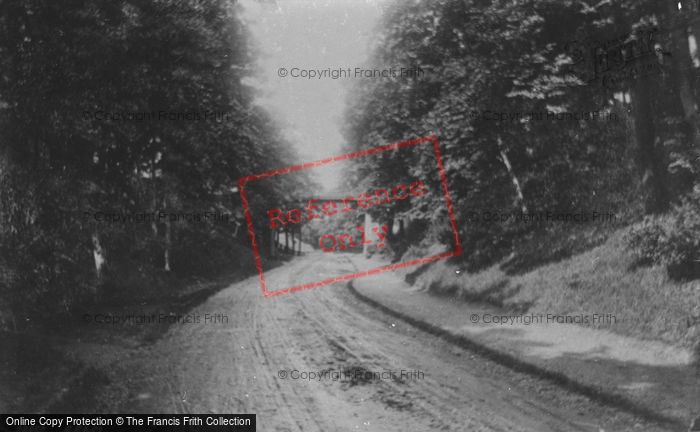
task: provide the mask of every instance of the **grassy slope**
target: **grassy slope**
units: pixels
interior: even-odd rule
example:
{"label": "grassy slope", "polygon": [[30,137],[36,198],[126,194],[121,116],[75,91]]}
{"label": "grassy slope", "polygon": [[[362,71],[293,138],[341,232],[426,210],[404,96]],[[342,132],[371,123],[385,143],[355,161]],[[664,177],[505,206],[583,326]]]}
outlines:
{"label": "grassy slope", "polygon": [[519,313],[583,314],[608,313],[617,316],[617,323],[606,327],[615,332],[642,338],[656,339],[687,347],[697,346],[700,336],[700,281],[680,283],[669,279],[663,267],[635,267],[633,258],[626,250],[622,237],[625,230],[619,230],[601,245],[557,262],[540,266],[521,274],[507,275],[498,264],[477,273],[467,273],[455,264],[440,262],[421,270],[415,281],[416,285],[431,292],[454,295],[467,301],[483,301]]}

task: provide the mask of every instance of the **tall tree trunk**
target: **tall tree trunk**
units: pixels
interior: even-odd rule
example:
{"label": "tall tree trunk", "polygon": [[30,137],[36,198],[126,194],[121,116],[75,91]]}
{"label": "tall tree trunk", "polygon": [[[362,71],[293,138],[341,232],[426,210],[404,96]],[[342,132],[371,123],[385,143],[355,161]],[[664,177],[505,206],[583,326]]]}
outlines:
{"label": "tall tree trunk", "polygon": [[689,24],[691,31],[696,43],[696,47],[695,58],[700,60],[700,46],[697,45],[700,44],[700,6],[697,2],[684,0],[682,3],[683,10],[685,11],[689,20]]}
{"label": "tall tree trunk", "polygon": [[688,0],[683,0],[681,10],[677,10],[677,6],[671,1],[667,1],[667,6],[670,17],[671,35],[672,45],[670,60],[677,75],[679,90],[679,96],[684,114],[684,118],[689,130],[690,140],[694,149],[700,149],[700,116],[696,107],[696,103],[692,86],[692,76],[690,47],[688,37],[688,29],[686,24],[691,16],[690,11],[690,5]]}
{"label": "tall tree trunk", "polygon": [[635,136],[637,147],[637,155],[639,166],[642,176],[642,183],[645,195],[645,208],[647,213],[656,213],[665,211],[670,203],[665,183],[665,166],[663,154],[657,149],[653,109],[652,105],[651,80],[647,77],[638,77],[633,86],[632,104],[635,129]]}
{"label": "tall tree trunk", "polygon": [[[172,228],[169,216],[165,218],[165,227],[164,250],[164,270],[167,272],[171,271],[170,261],[171,239],[171,232]],[[167,199],[163,199],[163,208],[166,209],[168,208],[167,203]]]}
{"label": "tall tree trunk", "polygon": [[270,239],[270,256],[274,258],[275,257],[277,256],[277,246],[279,243],[279,232],[275,230],[267,229],[268,235],[267,237]]}
{"label": "tall tree trunk", "polygon": [[[371,232],[372,218],[369,213],[365,212],[364,215],[364,227],[365,233],[367,233]],[[363,256],[367,257],[368,255],[368,244],[363,244]]]}
{"label": "tall tree trunk", "polygon": [[299,244],[298,250],[298,254],[296,255],[301,256],[302,254],[302,228],[300,224],[298,227],[298,246]]}
{"label": "tall tree trunk", "polygon": [[[684,17],[687,17],[690,24],[690,29],[695,41],[695,45],[696,49],[695,54],[695,58],[700,62],[700,4],[696,1],[683,0],[682,5],[682,9],[684,12]],[[700,168],[700,144],[694,142],[695,166]],[[695,102],[700,98],[700,90],[697,85],[692,89]],[[697,69],[694,66],[694,59],[691,57],[691,67],[688,73],[691,78]]]}
{"label": "tall tree trunk", "polygon": [[[158,211],[157,204],[156,176],[155,165],[155,160],[152,158],[150,162],[151,187],[152,201],[152,210],[154,213]],[[156,219],[154,217],[151,223],[151,228],[155,239],[157,240],[158,234],[158,229]]]}
{"label": "tall tree trunk", "polygon": [[98,232],[94,230],[91,237],[93,246],[93,257],[94,261],[97,284],[91,288],[92,301],[97,301],[97,290],[99,286],[101,286],[103,279],[103,266],[105,262],[105,256],[103,247],[102,247]]}
{"label": "tall tree trunk", "polygon": [[506,168],[511,178],[511,180],[514,186],[517,198],[517,204],[521,209],[523,213],[528,213],[527,205],[526,207],[525,203],[524,196],[518,179],[514,172],[511,164],[504,149],[501,137],[499,134],[497,137],[497,142],[500,154],[500,157]]}

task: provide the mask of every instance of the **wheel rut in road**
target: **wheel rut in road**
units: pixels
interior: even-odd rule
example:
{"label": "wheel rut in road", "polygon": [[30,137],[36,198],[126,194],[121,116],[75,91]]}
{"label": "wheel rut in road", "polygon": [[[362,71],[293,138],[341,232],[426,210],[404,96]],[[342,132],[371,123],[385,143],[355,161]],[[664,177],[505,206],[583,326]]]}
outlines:
{"label": "wheel rut in road", "polygon": [[[434,430],[457,431],[598,431],[604,423],[609,430],[664,430],[642,423],[628,415],[596,404],[585,398],[525,374],[515,372],[388,316],[359,301],[340,284],[269,298],[262,297],[256,277],[235,284],[216,294],[193,311],[199,313],[225,313],[229,318],[226,324],[194,324],[175,326],[157,343],[115,364],[115,374],[119,374],[127,396],[120,410],[128,412],[256,413],[260,431],[303,431],[358,430],[387,432]],[[266,274],[269,286],[289,286],[317,275],[340,275],[353,271],[349,263],[340,256],[331,254],[308,254]],[[292,370],[299,374],[313,372],[325,378],[310,380],[291,377]],[[400,376],[401,370],[422,372],[422,376]]]}

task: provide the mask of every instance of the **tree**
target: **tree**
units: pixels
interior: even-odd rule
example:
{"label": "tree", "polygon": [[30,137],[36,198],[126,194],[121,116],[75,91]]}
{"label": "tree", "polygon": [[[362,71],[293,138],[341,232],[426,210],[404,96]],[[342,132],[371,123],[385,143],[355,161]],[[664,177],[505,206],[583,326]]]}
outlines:
{"label": "tree", "polygon": [[[635,147],[644,181],[642,187],[651,196],[649,210],[662,209],[667,196],[663,142],[655,128],[659,114],[650,120],[644,115],[660,105],[657,87],[646,85],[650,97],[644,99],[642,80],[637,91],[631,81],[600,87],[600,64],[595,61],[608,59],[606,50],[596,57],[596,42],[615,38],[622,30],[635,35],[628,23],[645,23],[644,18],[659,12],[651,1],[638,6],[605,2],[592,6],[573,1],[487,2],[443,0],[434,2],[395,3],[387,14],[372,62],[372,67],[418,67],[426,73],[414,80],[387,80],[359,84],[348,110],[348,141],[368,146],[437,132],[447,155],[446,169],[459,221],[473,214],[543,211],[568,212],[594,208],[626,208],[641,181],[634,178],[628,162]],[[487,265],[511,253],[518,241],[541,228],[532,224],[460,222],[462,242],[470,245],[464,257],[473,266]],[[431,168],[423,155],[409,160],[359,161],[355,176],[374,183],[377,177],[366,174],[379,171],[396,177],[421,175]],[[615,94],[638,91],[633,97],[637,147],[627,137],[627,111]],[[435,220],[443,206],[437,200],[412,216],[428,220]],[[582,35],[594,33],[593,46],[563,38],[575,28]],[[590,113],[584,120],[562,120],[567,113]],[[592,65],[594,78],[570,73]],[[450,237],[446,231],[429,234],[444,240]]]}
{"label": "tree", "polygon": [[[212,271],[212,261],[221,269],[234,264],[246,239],[239,235],[234,238],[235,226],[208,219],[193,223],[165,216],[145,223],[96,221],[95,214],[188,214],[212,212],[235,214],[241,210],[234,188],[240,176],[291,163],[294,156],[267,116],[253,105],[253,91],[242,82],[251,71],[252,55],[236,2],[224,0],[209,2],[169,0],[72,0],[60,4],[43,0],[21,0],[0,3],[0,126],[2,155],[8,167],[0,174],[1,264],[10,267],[14,277],[7,291],[13,305],[24,316],[41,307],[54,314],[60,304],[65,312],[94,294],[117,295],[121,289],[137,290],[129,280],[140,278],[146,287],[159,284],[168,272],[180,277]],[[290,191],[286,183],[266,193],[265,200],[278,201]]]}

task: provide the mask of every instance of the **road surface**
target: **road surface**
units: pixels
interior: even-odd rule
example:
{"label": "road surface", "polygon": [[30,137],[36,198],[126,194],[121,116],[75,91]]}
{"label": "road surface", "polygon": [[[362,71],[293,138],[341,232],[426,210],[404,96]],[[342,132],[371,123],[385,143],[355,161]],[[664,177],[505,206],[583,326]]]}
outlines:
{"label": "road surface", "polygon": [[[256,278],[251,278],[223,290],[192,311],[202,316],[224,314],[228,322],[174,325],[160,341],[118,362],[126,401],[114,411],[145,413],[257,413],[258,431],[509,431],[641,431],[663,430],[535,378],[508,369],[395,320],[358,301],[342,283],[271,298],[263,298]],[[283,287],[309,281],[309,274],[319,279],[353,271],[349,260],[341,255],[313,253],[266,273],[270,287]],[[321,375],[321,379],[301,379],[311,372]]]}

